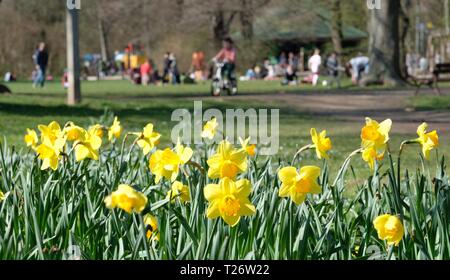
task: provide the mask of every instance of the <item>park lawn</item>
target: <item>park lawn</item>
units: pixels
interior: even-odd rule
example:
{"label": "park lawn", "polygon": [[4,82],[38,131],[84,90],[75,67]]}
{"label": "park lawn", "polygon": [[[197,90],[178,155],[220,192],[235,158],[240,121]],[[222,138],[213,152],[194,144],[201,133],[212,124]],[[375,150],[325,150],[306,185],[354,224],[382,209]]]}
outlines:
{"label": "park lawn", "polygon": [[450,111],[450,96],[448,95],[437,96],[435,95],[421,95],[417,96],[410,99],[410,102],[411,106],[417,110],[437,110]]}
{"label": "park lawn", "polygon": [[[36,128],[38,124],[47,124],[54,120],[62,124],[72,121],[81,126],[86,126],[99,122],[106,111],[118,116],[127,131],[139,131],[149,122],[154,123],[157,130],[163,134],[161,146],[169,144],[170,131],[177,122],[171,122],[171,115],[174,109],[185,108],[192,112],[194,105],[194,100],[203,100],[203,109],[212,108],[217,108],[223,111],[227,109],[249,108],[262,109],[280,109],[280,149],[277,157],[290,160],[297,149],[310,143],[309,131],[311,127],[315,127],[319,130],[326,129],[333,142],[334,147],[330,163],[332,172],[344,161],[347,155],[359,147],[360,143],[359,133],[364,120],[359,124],[336,121],[329,117],[322,117],[312,116],[292,108],[287,104],[264,99],[264,94],[286,92],[301,93],[313,89],[309,86],[295,87],[283,87],[277,82],[264,82],[260,81],[240,83],[240,94],[261,94],[261,99],[257,102],[248,102],[243,99],[235,99],[231,97],[209,98],[209,84],[156,87],[158,86],[142,87],[133,85],[127,81],[103,81],[99,82],[82,82],[83,100],[81,104],[73,107],[66,106],[66,93],[59,83],[48,83],[44,89],[32,89],[29,82],[20,82],[9,85],[14,94],[0,96],[0,134],[9,143],[20,149],[26,148],[23,142],[23,136],[27,128]],[[416,137],[412,131],[410,135],[400,135],[392,131],[392,150],[396,150],[402,140]],[[405,151],[406,160],[417,159],[418,148]],[[354,168],[368,172],[362,160],[358,159],[354,161]],[[314,162],[314,153],[308,153],[303,164]],[[442,145],[441,153],[448,153],[450,149],[447,145]]]}

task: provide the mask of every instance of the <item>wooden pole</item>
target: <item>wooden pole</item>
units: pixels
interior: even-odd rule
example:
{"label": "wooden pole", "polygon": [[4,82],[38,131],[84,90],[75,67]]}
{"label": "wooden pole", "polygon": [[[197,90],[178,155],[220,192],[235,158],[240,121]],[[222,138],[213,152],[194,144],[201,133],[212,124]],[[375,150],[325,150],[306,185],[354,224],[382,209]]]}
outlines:
{"label": "wooden pole", "polygon": [[66,12],[66,16],[67,56],[68,80],[68,105],[75,105],[81,102],[80,75],[80,68],[79,45],[79,40],[78,17],[78,9],[74,8],[68,8]]}
{"label": "wooden pole", "polygon": [[445,21],[446,31],[448,35],[450,32],[450,13],[449,0],[445,0],[444,2],[445,8],[444,6],[445,16]]}

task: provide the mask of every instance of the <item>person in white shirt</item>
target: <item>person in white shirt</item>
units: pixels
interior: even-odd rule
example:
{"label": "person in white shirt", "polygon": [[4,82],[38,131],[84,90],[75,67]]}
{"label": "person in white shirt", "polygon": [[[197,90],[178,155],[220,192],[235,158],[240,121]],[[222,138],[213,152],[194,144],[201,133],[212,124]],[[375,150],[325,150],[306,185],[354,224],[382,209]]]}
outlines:
{"label": "person in white shirt", "polygon": [[316,49],[313,56],[309,59],[308,64],[308,66],[311,71],[313,76],[312,79],[312,83],[315,87],[317,85],[319,78],[320,67],[322,63],[322,59],[320,55],[320,50],[318,49]]}

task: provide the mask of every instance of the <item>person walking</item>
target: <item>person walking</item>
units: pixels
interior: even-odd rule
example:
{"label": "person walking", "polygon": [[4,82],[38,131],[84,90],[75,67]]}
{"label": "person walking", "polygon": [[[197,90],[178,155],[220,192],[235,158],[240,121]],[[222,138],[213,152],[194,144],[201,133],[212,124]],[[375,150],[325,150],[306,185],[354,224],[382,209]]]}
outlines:
{"label": "person walking", "polygon": [[38,49],[34,56],[35,63],[36,65],[36,69],[37,73],[33,82],[33,86],[34,88],[40,86],[40,87],[44,87],[46,78],[46,72],[48,64],[49,56],[45,43],[41,42],[39,45]]}

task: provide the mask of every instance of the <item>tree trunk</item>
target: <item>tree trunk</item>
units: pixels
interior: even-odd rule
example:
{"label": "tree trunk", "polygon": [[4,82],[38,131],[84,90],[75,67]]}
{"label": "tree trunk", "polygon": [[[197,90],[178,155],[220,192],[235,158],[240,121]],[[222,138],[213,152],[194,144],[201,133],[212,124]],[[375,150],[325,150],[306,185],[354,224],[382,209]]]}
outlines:
{"label": "tree trunk", "polygon": [[331,33],[334,49],[338,54],[338,56],[339,64],[342,64],[341,57],[343,51],[343,47],[342,43],[343,39],[342,16],[341,5],[341,1],[339,0],[332,0],[331,9],[332,13],[331,22]]}
{"label": "tree trunk", "polygon": [[253,14],[253,5],[252,0],[242,0],[242,9],[239,14],[239,16],[241,27],[242,37],[246,40],[251,41],[253,38],[254,33],[253,24],[254,15]]}
{"label": "tree trunk", "polygon": [[236,14],[236,12],[230,12],[228,16],[227,17],[226,13],[221,5],[219,5],[216,9],[214,13],[212,18],[213,22],[212,26],[213,28],[214,44],[216,48],[221,48],[222,44],[222,40],[227,36],[229,35],[230,27]]}
{"label": "tree trunk", "polygon": [[387,85],[395,86],[404,85],[404,81],[401,79],[400,62],[400,47],[399,30],[400,0],[381,0],[381,9],[372,9],[369,21],[368,28],[370,35],[369,47],[370,65],[370,70],[368,75],[360,83],[365,86],[375,84],[383,83]]}
{"label": "tree trunk", "polygon": [[102,17],[98,17],[98,21],[99,37],[100,41],[101,53],[102,61],[109,61],[109,57],[108,40],[108,36],[104,21],[100,18]]}

